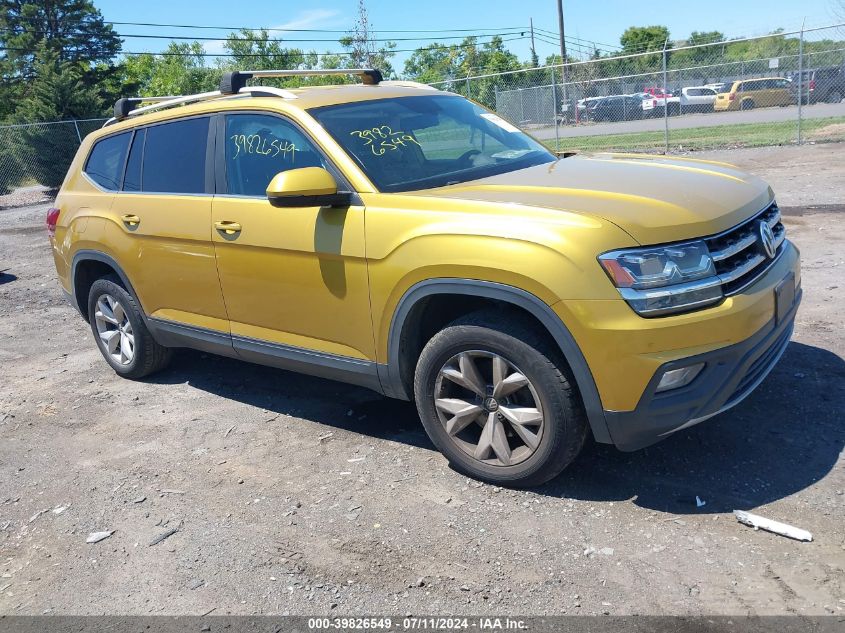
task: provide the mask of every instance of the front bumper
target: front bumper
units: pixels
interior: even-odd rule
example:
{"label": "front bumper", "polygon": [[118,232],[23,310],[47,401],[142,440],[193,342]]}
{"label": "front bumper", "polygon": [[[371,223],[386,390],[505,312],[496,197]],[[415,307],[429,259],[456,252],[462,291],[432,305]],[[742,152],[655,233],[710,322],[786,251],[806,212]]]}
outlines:
{"label": "front bumper", "polygon": [[[622,451],[633,451],[650,445],[677,431],[694,425],[737,405],[759,385],[773,368],[788,346],[802,292],[799,284],[794,289],[794,300],[780,307],[780,313],[748,339],[716,350],[665,363],[654,374],[636,408],[630,411],[604,411],[605,419],[613,442]],[[699,363],[705,363],[704,369],[688,386],[657,394],[656,388],[664,372],[676,368]]]}

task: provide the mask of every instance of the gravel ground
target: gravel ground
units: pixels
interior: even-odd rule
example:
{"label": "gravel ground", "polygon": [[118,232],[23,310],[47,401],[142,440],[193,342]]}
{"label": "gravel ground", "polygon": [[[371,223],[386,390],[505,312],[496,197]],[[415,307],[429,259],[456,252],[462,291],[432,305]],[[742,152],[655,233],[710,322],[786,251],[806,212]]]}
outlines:
{"label": "gravel ground", "polygon": [[[179,352],[171,369],[141,383],[118,379],[101,358],[86,324],[62,301],[43,227],[45,204],[0,212],[0,295],[0,614],[240,614],[504,614],[845,614],[845,459],[845,340],[843,336],[845,224],[845,146],[829,145],[697,154],[738,163],[768,178],[779,194],[790,236],[802,249],[804,298],[792,344],[774,372],[742,406],[645,450],[629,454],[594,444],[556,481],[530,492],[505,490],[471,481],[453,472],[428,441],[410,404],[388,400],[361,389],[189,351]],[[731,515],[733,509],[747,509],[812,531],[815,541],[805,544],[742,526]],[[88,534],[114,531],[97,544],[85,544]]]}

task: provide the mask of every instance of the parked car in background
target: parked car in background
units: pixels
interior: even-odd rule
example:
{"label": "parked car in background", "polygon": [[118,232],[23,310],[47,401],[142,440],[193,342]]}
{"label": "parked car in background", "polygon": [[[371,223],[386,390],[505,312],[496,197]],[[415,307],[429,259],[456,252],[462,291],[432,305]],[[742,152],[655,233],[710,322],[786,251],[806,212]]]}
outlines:
{"label": "parked car in background", "polygon": [[623,121],[643,118],[643,95],[635,94],[637,95],[619,95],[606,97],[597,103],[592,113],[592,117],[594,121]]}
{"label": "parked car in background", "polygon": [[702,86],[700,87],[686,87],[681,90],[680,101],[680,106],[681,112],[713,112],[717,93],[715,89],[708,87]]}
{"label": "parked car in background", "polygon": [[656,98],[671,97],[673,96],[671,92],[669,93],[664,92],[663,87],[647,87],[643,89],[643,93],[648,94]]}
{"label": "parked car in background", "polygon": [[587,99],[585,110],[584,113],[588,120],[593,120],[596,107],[607,97],[596,97]]}
{"label": "parked car in background", "polygon": [[791,83],[789,79],[776,77],[735,81],[728,92],[718,94],[714,104],[714,110],[719,111],[747,110],[757,107],[785,106],[793,104],[796,100],[791,88]]}
{"label": "parked car in background", "polygon": [[[834,66],[803,71],[803,79],[800,83],[804,104],[811,104],[820,102],[833,103],[840,103],[845,97],[845,66]],[[792,74],[792,90],[795,102],[797,101],[799,88],[798,71]]]}
{"label": "parked car in background", "polygon": [[664,108],[668,108],[668,114],[672,116],[680,113],[680,97],[675,96],[671,93],[664,93],[662,89],[652,88],[647,88],[644,94],[643,108],[645,116],[664,116]]}
{"label": "parked car in background", "polygon": [[703,87],[710,88],[714,89],[717,94],[725,92],[729,92],[732,82],[715,82],[717,83],[712,83],[704,85]]}
{"label": "parked car in background", "polygon": [[578,118],[582,120],[590,118],[590,115],[595,107],[604,97],[588,97],[577,101],[577,112]]}

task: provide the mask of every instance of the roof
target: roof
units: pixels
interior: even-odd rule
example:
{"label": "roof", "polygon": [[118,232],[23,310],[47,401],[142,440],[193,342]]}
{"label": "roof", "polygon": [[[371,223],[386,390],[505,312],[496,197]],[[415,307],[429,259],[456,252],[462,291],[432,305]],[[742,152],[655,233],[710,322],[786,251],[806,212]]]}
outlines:
{"label": "roof", "polygon": [[379,99],[429,95],[433,93],[444,95],[448,94],[425,85],[412,82],[394,81],[385,81],[375,85],[359,84],[348,84],[302,87],[284,90],[296,98],[288,98],[277,96],[252,96],[247,94],[225,95],[159,110],[154,110],[111,123],[104,129],[110,133],[133,128],[145,124],[198,114],[203,114],[231,110],[254,109],[281,112],[300,111],[323,106]]}

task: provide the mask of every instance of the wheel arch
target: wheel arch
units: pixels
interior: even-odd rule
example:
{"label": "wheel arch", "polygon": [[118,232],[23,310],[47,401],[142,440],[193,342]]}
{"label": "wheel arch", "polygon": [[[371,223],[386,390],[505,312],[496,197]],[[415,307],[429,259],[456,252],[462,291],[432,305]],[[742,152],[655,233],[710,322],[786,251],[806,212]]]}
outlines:
{"label": "wheel arch", "polygon": [[388,335],[388,351],[387,364],[378,366],[383,391],[388,396],[410,400],[413,392],[409,387],[408,377],[413,378],[413,366],[409,366],[408,356],[403,353],[403,344],[411,334],[420,317],[419,309],[422,304],[433,297],[446,296],[453,300],[470,300],[491,305],[508,306],[526,313],[545,330],[554,341],[573,374],[595,439],[600,442],[610,443],[611,439],[605,420],[603,408],[594,379],[584,356],[572,335],[549,305],[536,296],[519,288],[500,283],[469,279],[452,278],[421,281],[407,290],[398,303],[392,318]]}
{"label": "wheel arch", "polygon": [[141,305],[140,299],[134,289],[127,275],[113,257],[101,251],[84,249],[75,253],[72,259],[71,270],[71,297],[75,306],[87,322],[88,318],[87,309],[88,293],[93,282],[111,272],[117,275],[127,291],[133,295],[141,308],[142,318],[146,321],[146,313]]}

